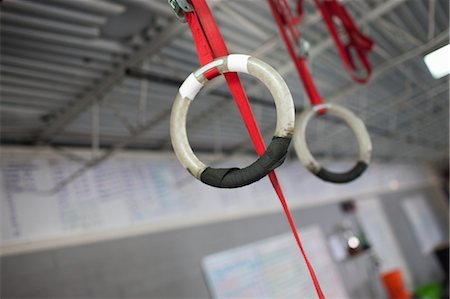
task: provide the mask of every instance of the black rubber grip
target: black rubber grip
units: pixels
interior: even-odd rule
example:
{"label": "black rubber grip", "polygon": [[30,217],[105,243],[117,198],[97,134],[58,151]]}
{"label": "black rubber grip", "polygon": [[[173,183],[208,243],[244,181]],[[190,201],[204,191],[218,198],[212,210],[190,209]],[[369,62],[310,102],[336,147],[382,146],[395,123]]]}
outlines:
{"label": "black rubber grip", "polygon": [[337,173],[321,168],[319,172],[315,174],[320,178],[325,181],[336,183],[347,183],[352,181],[359,177],[366,169],[368,165],[365,162],[359,161],[358,162],[353,168],[346,172],[342,173]]}
{"label": "black rubber grip", "polygon": [[235,188],[245,186],[257,181],[282,164],[286,157],[291,138],[278,137],[274,137],[263,155],[250,165],[244,168],[215,168],[207,167],[201,175],[200,180],[204,183],[215,187],[224,188]]}

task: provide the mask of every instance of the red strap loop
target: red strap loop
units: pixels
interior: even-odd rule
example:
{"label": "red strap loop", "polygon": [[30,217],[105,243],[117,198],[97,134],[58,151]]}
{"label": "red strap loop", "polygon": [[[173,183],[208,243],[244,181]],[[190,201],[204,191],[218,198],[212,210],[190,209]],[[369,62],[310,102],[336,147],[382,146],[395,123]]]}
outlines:
{"label": "red strap loop", "polygon": [[[293,15],[286,0],[267,0],[272,11],[275,20],[277,24],[288,51],[292,59],[306,91],[310,102],[312,106],[323,104],[323,101],[313,80],[307,65],[307,58],[305,55],[301,56],[297,54],[296,48],[300,47],[301,35],[296,26],[300,20],[302,10],[296,9],[301,13],[296,16]],[[301,7],[301,1],[298,2],[298,7]],[[325,109],[319,111],[324,114]]]}
{"label": "red strap loop", "polygon": [[[229,53],[225,43],[212,14],[205,0],[190,0],[195,12],[186,13],[187,20],[193,36],[201,66],[210,62],[215,58],[228,55]],[[229,88],[234,98],[248,131],[254,146],[260,157],[265,151],[265,145],[262,137],[254,117],[246,95],[237,73],[225,73],[224,75]],[[269,175],[270,180],[279,198],[284,210],[290,226],[300,250],[304,258],[314,284],[319,298],[324,298],[323,294],[316,276],[303,248],[293,219],[291,215],[283,193],[277,177],[273,170]],[[208,74],[208,78],[212,78],[218,75],[217,71]]]}
{"label": "red strap loop", "polygon": [[[343,61],[345,68],[354,81],[362,84],[367,82],[370,77],[372,72],[372,68],[368,58],[368,52],[372,51],[374,44],[372,40],[361,32],[355,24],[345,8],[335,0],[315,0],[316,5],[320,11],[325,22],[334,40],[341,58]],[[345,32],[348,41],[345,45],[339,34],[335,20],[339,20]],[[365,74],[359,74],[358,66],[355,62],[354,52],[359,59],[361,64],[365,70]]]}

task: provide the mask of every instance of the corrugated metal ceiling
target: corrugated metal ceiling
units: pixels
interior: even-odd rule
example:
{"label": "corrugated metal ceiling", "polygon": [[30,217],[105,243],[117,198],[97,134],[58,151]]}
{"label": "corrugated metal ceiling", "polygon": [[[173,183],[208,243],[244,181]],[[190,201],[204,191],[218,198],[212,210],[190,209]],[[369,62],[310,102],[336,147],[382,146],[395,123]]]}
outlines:
{"label": "corrugated metal ceiling", "polygon": [[[92,141],[106,147],[126,142],[129,147],[170,150],[168,114],[178,87],[174,82],[147,81],[121,75],[130,66],[142,68],[154,75],[180,81],[199,66],[188,24],[178,23],[165,0],[92,1],[86,0],[4,0],[1,4],[1,134],[2,144],[38,144],[90,146]],[[302,25],[302,31],[312,47],[310,63],[316,82],[325,100],[339,103],[354,111],[367,125],[372,137],[375,159],[404,160],[427,163],[448,157],[448,77],[438,80],[432,79],[423,62],[423,55],[448,42],[449,2],[445,0],[415,0],[359,1],[345,1],[346,6],[365,32],[375,40],[376,48],[370,57],[374,68],[373,79],[367,85],[356,85],[347,75],[321,18],[311,1],[305,1],[307,17]],[[283,44],[266,2],[261,0],[209,1],[231,52],[250,54],[262,59],[278,69],[290,87],[297,107],[307,104],[303,89]],[[213,93],[203,92],[191,109],[188,131],[193,148],[208,151],[250,151],[251,145],[239,115],[222,80],[218,79]],[[346,157],[355,155],[355,138],[345,127],[318,119],[311,124],[308,135],[312,151],[324,157]],[[275,125],[275,115],[270,94],[250,77],[242,76],[249,95],[260,100],[252,105],[262,130],[269,139]],[[96,139],[96,120],[99,134]]]}

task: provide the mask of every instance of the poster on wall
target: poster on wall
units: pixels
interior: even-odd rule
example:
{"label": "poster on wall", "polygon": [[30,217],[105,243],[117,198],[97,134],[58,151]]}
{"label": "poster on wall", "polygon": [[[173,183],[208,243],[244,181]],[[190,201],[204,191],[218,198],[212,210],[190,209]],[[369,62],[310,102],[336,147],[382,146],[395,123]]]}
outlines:
{"label": "poster on wall", "polygon": [[426,255],[431,253],[435,247],[441,244],[444,240],[443,233],[438,224],[433,216],[432,212],[426,202],[425,198],[418,196],[407,200],[402,203],[403,208],[411,226],[417,241],[417,245],[421,248],[422,253]]}
{"label": "poster on wall", "polygon": [[[290,232],[257,242],[204,257],[202,265],[209,288],[214,298],[313,298],[317,297],[311,278],[304,262],[301,258],[298,248]],[[320,281],[326,298],[348,298],[345,288],[334,263],[328,251],[325,237],[319,227],[315,226],[300,230],[304,247]]]}

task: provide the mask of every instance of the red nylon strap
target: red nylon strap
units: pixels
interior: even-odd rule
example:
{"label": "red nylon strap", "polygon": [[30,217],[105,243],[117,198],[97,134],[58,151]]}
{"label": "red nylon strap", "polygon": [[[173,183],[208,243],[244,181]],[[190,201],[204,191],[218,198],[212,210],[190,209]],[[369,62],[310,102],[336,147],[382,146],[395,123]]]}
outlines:
{"label": "red nylon strap", "polygon": [[[325,22],[334,40],[347,72],[349,73],[353,80],[359,83],[366,83],[370,77],[372,72],[372,68],[368,58],[368,54],[373,48],[374,44],[372,40],[361,32],[355,24],[345,8],[335,0],[328,0],[324,1],[320,0],[315,0],[315,2],[320,11]],[[345,45],[340,36],[336,27],[336,23],[332,20],[338,18],[345,31],[348,41]],[[353,53],[357,53],[356,54],[365,70],[365,75],[358,75],[358,67],[355,62]]]}
{"label": "red nylon strap", "polygon": [[[191,2],[195,12],[191,13],[187,13],[187,18],[197,46],[197,49],[201,48],[202,52],[198,52],[200,63],[204,65],[210,62],[215,58],[229,55],[228,50],[220,33],[208,6],[204,0],[196,0]],[[238,76],[236,73],[225,73],[224,75],[229,88],[234,98],[252,140],[254,146],[257,152],[260,157],[265,151],[265,146],[258,127],[256,123],[248,100]],[[206,41],[207,48],[202,45],[197,45],[197,41]],[[201,32],[202,37],[196,36]]]}
{"label": "red nylon strap", "polygon": [[[200,63],[204,65],[210,62],[215,58],[228,55],[228,50],[210,10],[205,0],[192,0],[191,3],[195,12],[186,13],[188,23],[190,27],[198,53]],[[259,130],[246,95],[237,73],[224,73],[225,78],[247,128],[253,144],[260,157],[265,151],[265,145],[263,139]],[[319,298],[324,298],[322,291],[313,269],[309,261],[302,245],[293,219],[290,212],[276,174],[273,170],[269,175],[270,180],[280,200],[292,231],[308,268]],[[218,75],[216,70],[216,72],[208,74],[208,77],[212,78]]]}
{"label": "red nylon strap", "polygon": [[[301,35],[296,26],[299,20],[296,19],[302,15],[300,13],[297,18],[293,15],[286,0],[267,0],[272,11],[275,20],[277,24],[288,51],[292,59],[306,91],[311,105],[316,105],[323,104],[323,101],[315,85],[307,65],[306,57],[299,56],[294,47],[299,44]],[[319,112],[325,112],[323,109]],[[301,7],[300,2],[299,3],[299,7]],[[301,10],[297,10],[301,13]]]}

